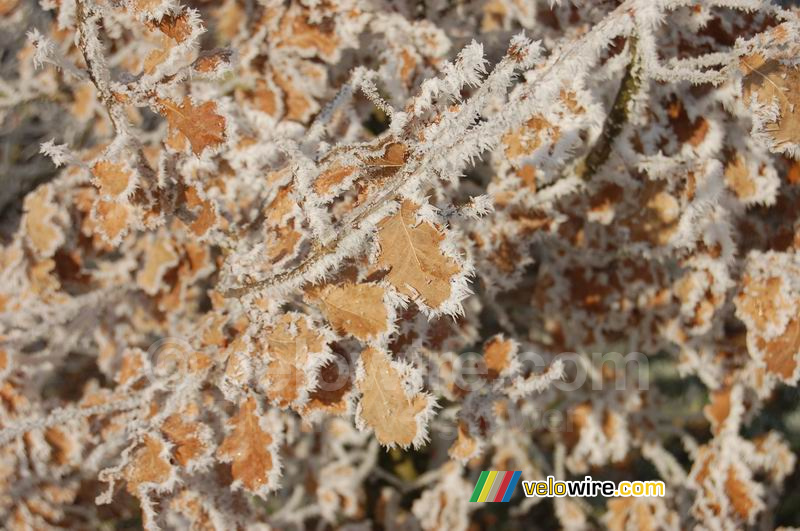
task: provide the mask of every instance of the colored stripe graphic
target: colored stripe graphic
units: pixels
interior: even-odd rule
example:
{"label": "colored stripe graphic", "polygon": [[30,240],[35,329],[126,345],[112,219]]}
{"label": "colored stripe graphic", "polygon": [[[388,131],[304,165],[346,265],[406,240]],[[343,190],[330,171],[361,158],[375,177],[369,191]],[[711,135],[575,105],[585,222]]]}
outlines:
{"label": "colored stripe graphic", "polygon": [[494,481],[492,487],[489,492],[486,499],[487,502],[494,502],[502,483],[506,472],[502,471],[498,471]]}
{"label": "colored stripe graphic", "polygon": [[503,479],[502,477],[502,482],[495,496],[492,500],[494,502],[502,502],[510,481],[514,473],[510,471],[505,471]]}
{"label": "colored stripe graphic", "polygon": [[513,494],[514,491],[519,480],[521,475],[521,471],[515,471],[510,481],[503,497],[502,502],[508,502]]}
{"label": "colored stripe graphic", "polygon": [[488,476],[488,471],[482,471],[476,486],[474,490],[470,499],[470,502],[477,502],[483,487]]}
{"label": "colored stripe graphic", "polygon": [[497,471],[490,471],[482,490],[478,500],[480,502],[485,502],[497,475]]}
{"label": "colored stripe graphic", "polygon": [[513,494],[515,488],[521,476],[521,471],[482,471],[470,499],[470,502],[508,502]]}

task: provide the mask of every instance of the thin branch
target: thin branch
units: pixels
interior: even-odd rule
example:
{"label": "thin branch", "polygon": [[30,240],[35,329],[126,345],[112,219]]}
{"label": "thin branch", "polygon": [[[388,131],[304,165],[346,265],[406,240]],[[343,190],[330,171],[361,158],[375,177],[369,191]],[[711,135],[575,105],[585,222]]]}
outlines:
{"label": "thin branch", "polygon": [[637,38],[633,35],[628,39],[629,45],[630,60],[611,108],[603,126],[603,131],[589,153],[578,165],[576,172],[579,177],[587,181],[607,162],[613,149],[613,145],[629,118],[629,104],[640,88],[641,82],[641,65],[640,58],[637,52]]}

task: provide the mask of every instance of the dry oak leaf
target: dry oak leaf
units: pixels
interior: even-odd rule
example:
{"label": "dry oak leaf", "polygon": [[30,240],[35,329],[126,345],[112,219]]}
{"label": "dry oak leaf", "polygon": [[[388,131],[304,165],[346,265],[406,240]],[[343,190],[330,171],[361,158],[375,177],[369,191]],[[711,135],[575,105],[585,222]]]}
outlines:
{"label": "dry oak leaf", "polygon": [[743,521],[751,523],[761,508],[760,500],[751,496],[756,490],[755,485],[752,481],[745,477],[739,477],[734,466],[732,466],[728,469],[724,485],[724,489],[734,511]]}
{"label": "dry oak leaf", "polygon": [[116,197],[123,193],[131,191],[131,186],[133,178],[132,174],[123,164],[112,162],[105,160],[101,160],[94,164],[92,168],[92,173],[94,177],[93,182],[99,189],[101,194]]}
{"label": "dry oak leaf", "polygon": [[305,12],[285,16],[281,22],[280,30],[282,39],[279,47],[293,47],[299,50],[301,56],[307,57],[316,55],[328,62],[334,62],[338,59],[340,42],[335,32],[335,27],[331,24],[314,25],[308,22],[308,16]]}
{"label": "dry oak leaf", "polygon": [[481,447],[480,443],[470,434],[469,426],[463,421],[458,422],[458,432],[457,437],[448,450],[448,454],[451,458],[464,461],[474,458],[479,454]]}
{"label": "dry oak leaf", "polygon": [[202,198],[195,187],[190,186],[185,189],[184,198],[186,206],[194,213],[194,220],[190,223],[189,228],[196,236],[204,236],[212,227],[216,226],[218,220],[216,211],[214,205],[210,200]]}
{"label": "dry oak leaf", "polygon": [[460,270],[455,261],[443,253],[440,244],[445,238],[435,226],[427,222],[417,223],[415,215],[419,207],[411,201],[405,200],[398,212],[381,220],[378,225],[378,237],[380,248],[377,267],[390,270],[385,278],[402,293],[411,297],[419,296],[425,304],[434,309],[439,308],[451,295],[450,281]]}
{"label": "dry oak leaf", "polygon": [[301,314],[283,314],[275,326],[266,328],[264,339],[266,350],[271,359],[267,363],[264,381],[267,397],[282,408],[305,400],[315,377],[315,373],[327,359],[325,336],[316,331],[309,319]]}
{"label": "dry oak leaf", "polygon": [[331,190],[338,186],[358,169],[354,166],[345,166],[334,163],[331,167],[322,172],[317,178],[314,183],[314,189],[317,194],[324,196]]}
{"label": "dry oak leaf", "polygon": [[194,420],[187,421],[184,417],[194,418],[197,414],[197,407],[193,405],[192,410],[190,415],[186,415],[187,412],[176,413],[167,417],[161,426],[161,430],[173,445],[173,454],[176,460],[180,465],[185,467],[191,462],[202,456],[206,453],[207,447],[200,434],[200,430],[203,425]]}
{"label": "dry oak leaf", "polygon": [[208,147],[212,147],[222,144],[225,140],[225,119],[220,115],[216,113],[217,107],[216,102],[210,101],[195,106],[189,97],[185,97],[183,103],[179,105],[168,99],[159,99],[158,102],[161,107],[160,113],[166,117],[173,132],[177,130],[188,139],[195,154],[199,155]]}
{"label": "dry oak leaf", "polygon": [[743,289],[735,301],[739,315],[749,320],[748,330],[760,335],[766,333],[768,329],[774,326],[795,312],[796,304],[788,296],[788,288],[781,277],[775,276],[764,279],[745,274],[742,281]]}
{"label": "dry oak leaf", "polygon": [[393,364],[390,356],[387,352],[372,348],[367,348],[360,354],[364,370],[357,382],[357,387],[361,394],[358,410],[358,419],[373,430],[377,439],[381,444],[392,447],[398,445],[405,448],[411,445],[417,447],[422,444],[427,432],[425,423],[433,405],[433,399],[420,391],[409,396],[405,388],[403,371]]}
{"label": "dry oak leaf", "polygon": [[143,443],[136,451],[132,459],[126,466],[124,470],[124,476],[127,481],[127,490],[133,495],[138,496],[142,485],[153,484],[163,484],[170,479],[172,468],[170,464],[162,455],[165,450],[164,443],[149,435],[144,438]]}
{"label": "dry oak leaf", "polygon": [[150,239],[145,250],[145,255],[144,266],[139,272],[136,279],[138,285],[149,295],[156,295],[162,288],[162,281],[166,273],[179,262],[179,257],[170,239],[162,236],[163,237],[154,237]]}
{"label": "dry oak leaf", "polygon": [[126,233],[134,218],[134,214],[133,207],[126,203],[119,203],[97,199],[92,210],[91,219],[95,224],[98,233],[109,243],[115,243]]}
{"label": "dry oak leaf", "polygon": [[250,492],[258,494],[273,487],[270,477],[276,465],[276,458],[271,447],[274,438],[262,428],[261,418],[255,398],[249,397],[240,407],[238,412],[231,420],[232,430],[225,438],[216,455],[222,462],[232,462],[232,476],[234,480],[234,485],[240,484]]}
{"label": "dry oak leaf", "polygon": [[756,337],[756,346],[763,354],[763,359],[766,365],[767,373],[775,375],[785,382],[791,384],[796,382],[798,378],[797,369],[800,362],[800,318],[796,317],[789,321],[783,333],[774,339],[766,340],[760,336]]}
{"label": "dry oak leaf", "polygon": [[487,375],[489,380],[496,380],[501,374],[506,373],[513,367],[514,359],[516,352],[516,344],[511,340],[505,339],[500,335],[491,338],[484,346],[484,358],[488,371]]}
{"label": "dry oak leaf", "polygon": [[321,310],[334,329],[340,334],[350,334],[358,339],[363,340],[376,337],[388,330],[388,314],[386,306],[383,301],[385,290],[379,285],[347,282],[340,285],[331,284],[309,290],[310,298],[319,300]]}
{"label": "dry oak leaf", "polygon": [[800,144],[800,68],[794,68],[787,66],[776,60],[767,60],[759,54],[740,58],[740,67],[745,76],[743,82],[743,94],[745,102],[749,103],[753,94],[762,105],[769,105],[776,101],[780,112],[779,118],[774,122],[766,124],[765,130],[772,138],[778,148],[787,144]]}
{"label": "dry oak leaf", "polygon": [[39,256],[44,257],[52,256],[64,240],[65,236],[62,230],[54,221],[58,213],[58,207],[53,201],[54,194],[51,186],[46,185],[39,187],[25,198],[24,204],[25,218],[24,225],[27,238],[32,248]]}

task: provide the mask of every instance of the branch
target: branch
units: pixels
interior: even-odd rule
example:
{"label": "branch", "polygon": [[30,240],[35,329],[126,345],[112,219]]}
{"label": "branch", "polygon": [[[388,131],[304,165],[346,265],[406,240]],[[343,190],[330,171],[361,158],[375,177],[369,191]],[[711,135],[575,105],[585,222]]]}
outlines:
{"label": "branch", "polygon": [[614,142],[629,119],[629,104],[641,86],[641,62],[637,50],[637,38],[633,35],[628,39],[631,58],[609,113],[604,123],[603,131],[589,153],[578,163],[576,174],[585,181],[589,180],[608,160],[612,151]]}

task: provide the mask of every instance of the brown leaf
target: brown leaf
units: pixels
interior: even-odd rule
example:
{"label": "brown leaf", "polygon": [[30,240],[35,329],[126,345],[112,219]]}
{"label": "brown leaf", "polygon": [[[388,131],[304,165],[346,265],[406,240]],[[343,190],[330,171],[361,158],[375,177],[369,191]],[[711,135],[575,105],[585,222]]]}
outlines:
{"label": "brown leaf", "polygon": [[132,459],[125,468],[124,476],[127,481],[127,491],[134,495],[138,495],[140,485],[147,483],[160,484],[165,482],[169,479],[172,467],[161,455],[164,450],[164,443],[149,435],[144,438],[143,445],[137,449]]}
{"label": "brown leaf", "polygon": [[115,197],[128,190],[132,177],[132,173],[121,164],[105,160],[100,160],[92,168],[92,172],[94,176],[93,182],[99,189],[101,194],[108,195]]}
{"label": "brown leaf", "polygon": [[340,334],[350,334],[359,339],[364,340],[375,337],[387,331],[387,309],[383,302],[384,290],[379,284],[356,284],[347,282],[340,285],[329,285],[309,291],[312,298],[318,298],[323,313],[334,329]]}
{"label": "brown leaf", "polygon": [[744,521],[748,521],[752,512],[756,506],[756,502],[751,498],[750,493],[753,490],[751,485],[741,480],[738,476],[734,467],[728,469],[724,488],[734,510]]}
{"label": "brown leaf", "polygon": [[731,407],[731,387],[725,387],[711,392],[711,402],[704,407],[704,413],[711,423],[713,433],[717,434],[730,413]]}
{"label": "brown leaf", "polygon": [[131,206],[125,203],[120,203],[107,201],[103,201],[98,199],[95,204],[93,215],[98,231],[107,241],[112,242],[126,232],[134,217],[133,210]]}
{"label": "brown leaf", "polygon": [[421,393],[408,397],[402,382],[403,374],[391,364],[391,358],[388,353],[369,347],[360,354],[364,369],[363,377],[357,382],[357,386],[362,395],[359,406],[359,415],[366,425],[373,429],[380,444],[391,446],[398,445],[406,447],[419,441],[421,435],[420,416],[425,415],[431,405],[429,397]]}
{"label": "brown leaf", "polygon": [[325,195],[333,188],[340,184],[356,170],[356,166],[343,166],[335,164],[321,173],[314,183],[315,192],[320,195]]}
{"label": "brown leaf", "polygon": [[199,428],[200,424],[194,420],[187,421],[184,417],[194,418],[196,415],[196,405],[193,411],[184,411],[168,416],[161,426],[161,430],[173,445],[173,454],[176,460],[180,465],[185,467],[188,463],[196,459],[204,454],[206,450],[206,446],[200,437],[199,432]]}
{"label": "brown leaf", "polygon": [[444,255],[440,246],[444,237],[435,226],[427,222],[416,223],[415,214],[419,207],[410,201],[404,201],[399,212],[384,219],[378,224],[378,235],[380,246],[378,266],[389,270],[386,279],[402,293],[412,297],[418,294],[427,305],[435,309],[451,296],[450,279],[460,270],[455,261]]}
{"label": "brown leaf", "polygon": [[765,129],[778,146],[791,143],[796,144],[800,143],[800,69],[787,66],[776,60],[767,60],[759,54],[740,58],[740,67],[745,76],[743,82],[743,95],[746,103],[750,103],[753,93],[761,104],[769,105],[776,101],[780,110],[780,115],[777,121],[767,124]]}
{"label": "brown leaf", "polygon": [[214,101],[205,102],[198,106],[194,106],[190,98],[185,96],[183,103],[179,105],[168,99],[159,99],[158,103],[162,106],[160,111],[167,119],[172,130],[177,130],[188,139],[195,154],[200,155],[205,148],[217,146],[225,141],[225,119],[220,115],[216,113],[217,105]]}
{"label": "brown leaf", "polygon": [[145,253],[144,267],[139,272],[137,276],[137,284],[147,293],[151,295],[157,294],[162,288],[162,280],[169,269],[178,264],[179,257],[174,248],[171,239],[163,237],[153,237],[146,246]]}
{"label": "brown leaf", "polygon": [[729,188],[735,192],[739,199],[744,201],[756,195],[758,190],[757,183],[750,174],[746,160],[741,154],[737,153],[727,162],[724,173],[725,181]]}
{"label": "brown leaf", "polygon": [[32,248],[42,257],[51,257],[64,240],[64,233],[54,220],[58,212],[58,207],[53,201],[53,190],[51,186],[47,185],[39,187],[25,198],[24,204],[25,218],[25,231]]}
{"label": "brown leaf", "polygon": [[186,206],[192,211],[195,216],[189,227],[192,232],[197,236],[202,236],[208,232],[208,230],[216,225],[218,220],[217,216],[213,203],[207,199],[201,198],[197,190],[193,186],[186,187],[185,196]]}
{"label": "brown leaf", "polygon": [[315,366],[312,358],[319,357],[321,362],[325,345],[324,337],[310,326],[307,318],[298,314],[284,314],[275,326],[269,327],[266,331],[264,339],[266,350],[272,359],[267,364],[264,382],[267,396],[281,407],[287,407],[302,397],[302,391],[308,389],[312,375],[308,365]]}
{"label": "brown leaf", "polygon": [[275,465],[274,457],[269,448],[273,441],[273,437],[261,427],[260,422],[261,417],[254,397],[249,397],[240,407],[239,411],[232,419],[230,423],[233,429],[226,437],[217,452],[217,456],[224,462],[232,462],[232,476],[234,481],[241,482],[245,489],[253,493],[258,493],[265,487],[270,487],[269,476]]}
{"label": "brown leaf", "polygon": [[495,336],[488,341],[484,346],[484,358],[488,371],[488,377],[491,381],[497,379],[502,372],[510,368],[515,347],[513,341],[504,339],[502,336]]}
{"label": "brown leaf", "polygon": [[476,456],[480,448],[477,440],[471,436],[469,428],[465,422],[461,421],[458,424],[458,433],[457,437],[448,450],[448,454],[451,458],[461,460],[471,459]]}
{"label": "brown leaf", "polygon": [[787,383],[792,381],[800,359],[800,318],[794,317],[787,325],[783,333],[774,339],[766,340],[759,336],[756,340],[758,347],[764,354],[764,361],[766,365],[767,372],[776,375]]}

